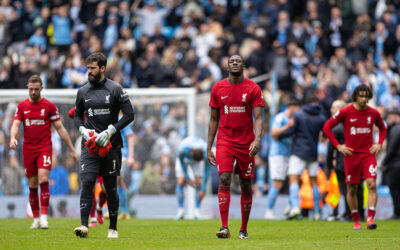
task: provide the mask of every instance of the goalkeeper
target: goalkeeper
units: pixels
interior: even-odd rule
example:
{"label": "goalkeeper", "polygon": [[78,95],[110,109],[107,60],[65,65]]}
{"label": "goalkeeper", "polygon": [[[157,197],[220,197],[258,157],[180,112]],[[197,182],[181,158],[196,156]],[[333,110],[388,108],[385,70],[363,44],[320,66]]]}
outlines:
{"label": "goalkeeper", "polygon": [[[123,145],[120,130],[122,129],[134,120],[134,114],[132,105],[127,94],[118,83],[104,77],[104,73],[106,69],[107,58],[101,53],[93,53],[86,59],[86,63],[88,70],[88,83],[81,87],[77,94],[74,121],[83,138],[81,146],[81,156],[79,168],[82,190],[80,200],[81,226],[74,229],[76,235],[82,237],[88,237],[88,219],[92,204],[92,194],[96,179],[96,174],[103,176],[103,180],[106,191],[110,221],[108,232],[108,238],[118,238],[117,223],[119,204],[119,199],[117,191],[117,178],[120,174],[121,164],[121,149]],[[108,154],[103,157],[96,154],[90,154],[88,149],[85,146],[85,142],[95,136],[95,143],[101,147],[106,147],[111,141],[111,148]],[[122,119],[118,120],[118,115],[121,110],[123,114]],[[90,132],[94,130],[94,134]]]}
{"label": "goalkeeper", "polygon": [[[180,220],[184,218],[184,187],[185,183],[195,188],[196,192],[195,199],[195,209],[194,213],[195,219],[201,219],[200,208],[200,203],[205,194],[207,181],[209,176],[210,166],[207,157],[206,142],[200,138],[196,137],[186,137],[180,144],[177,155],[175,170],[177,181],[176,192],[178,204],[178,212],[175,219]],[[194,179],[189,177],[188,170],[188,165],[192,168]]]}

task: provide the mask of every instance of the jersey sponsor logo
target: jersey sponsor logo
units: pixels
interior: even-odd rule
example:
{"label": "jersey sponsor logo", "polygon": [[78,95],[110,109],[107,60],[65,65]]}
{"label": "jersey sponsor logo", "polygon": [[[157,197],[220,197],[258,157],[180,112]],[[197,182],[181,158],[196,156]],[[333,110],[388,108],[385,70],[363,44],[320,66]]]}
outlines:
{"label": "jersey sponsor logo", "polygon": [[41,114],[39,115],[44,116],[45,114],[45,109],[43,109],[45,108],[41,109]]}
{"label": "jersey sponsor logo", "polygon": [[247,93],[246,93],[242,95],[242,102],[246,102],[246,99]]}
{"label": "jersey sponsor logo", "polygon": [[29,109],[28,111],[24,111],[24,114],[30,113],[31,111]]}
{"label": "jersey sponsor logo", "polygon": [[221,99],[222,100],[230,96],[222,96]]}
{"label": "jersey sponsor logo", "polygon": [[350,119],[350,122],[354,122],[358,120],[356,119]]}
{"label": "jersey sponsor logo", "polygon": [[105,102],[106,104],[110,103],[109,98],[110,100],[110,95],[108,95],[104,98],[106,99]]}
{"label": "jersey sponsor logo", "polygon": [[30,123],[32,125],[45,125],[45,121],[43,120],[31,120]]}
{"label": "jersey sponsor logo", "polygon": [[340,112],[339,110],[333,115],[333,119],[336,119]]}
{"label": "jersey sponsor logo", "polygon": [[367,119],[367,123],[370,124],[371,124],[371,116],[368,116]]}
{"label": "jersey sponsor logo", "polygon": [[111,113],[109,109],[95,109],[89,108],[88,111],[88,116],[90,117],[98,115],[107,115]]}
{"label": "jersey sponsor logo", "polygon": [[229,112],[232,113],[245,113],[246,111],[246,107],[244,106],[241,106],[237,107],[229,107]]}
{"label": "jersey sponsor logo", "polygon": [[351,127],[350,131],[350,135],[363,134],[367,134],[371,133],[371,129],[369,128],[359,128]]}
{"label": "jersey sponsor logo", "polygon": [[371,176],[376,176],[377,172],[377,167],[372,164],[371,164],[369,168],[369,173],[370,171]]}

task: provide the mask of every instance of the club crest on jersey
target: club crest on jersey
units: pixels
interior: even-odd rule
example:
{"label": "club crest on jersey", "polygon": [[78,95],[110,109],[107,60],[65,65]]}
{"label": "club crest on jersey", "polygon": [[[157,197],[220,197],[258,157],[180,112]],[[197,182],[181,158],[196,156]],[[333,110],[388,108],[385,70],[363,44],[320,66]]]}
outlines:
{"label": "club crest on jersey", "polygon": [[367,119],[367,123],[370,124],[371,124],[371,116],[368,116]]}
{"label": "club crest on jersey", "polygon": [[106,99],[105,102],[106,104],[111,102],[108,100],[110,99],[110,95],[108,95],[104,98]]}
{"label": "club crest on jersey", "polygon": [[242,102],[246,102],[246,99],[247,93],[246,93],[242,95]]}
{"label": "club crest on jersey", "polygon": [[41,116],[44,116],[45,114],[45,109],[43,109],[45,108],[41,109]]}

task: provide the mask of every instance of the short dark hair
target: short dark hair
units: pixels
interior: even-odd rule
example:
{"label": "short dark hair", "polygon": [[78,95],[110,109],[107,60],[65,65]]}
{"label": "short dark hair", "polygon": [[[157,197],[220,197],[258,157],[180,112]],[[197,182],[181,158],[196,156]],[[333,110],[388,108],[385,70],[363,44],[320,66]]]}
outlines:
{"label": "short dark hair", "polygon": [[352,101],[354,102],[358,99],[356,99],[360,94],[360,92],[366,92],[369,99],[372,99],[373,95],[371,88],[364,84],[360,84],[362,85],[357,86],[354,90],[352,94]]}
{"label": "short dark hair", "polygon": [[296,106],[301,106],[300,102],[296,99],[294,98],[295,99],[291,99],[287,105],[287,107]]}
{"label": "short dark hair", "polygon": [[42,80],[39,75],[32,75],[30,78],[29,76],[28,83],[40,83],[40,85],[44,85],[43,84]]}
{"label": "short dark hair", "polygon": [[202,149],[193,149],[192,152],[193,160],[198,161],[196,162],[203,160],[204,156],[204,153]]}
{"label": "short dark hair", "polygon": [[86,59],[85,63],[88,64],[88,63],[97,62],[97,63],[99,67],[100,68],[107,65],[107,59],[105,55],[103,53],[99,52],[95,52],[91,54],[86,58]]}
{"label": "short dark hair", "polygon": [[395,115],[400,116],[400,111],[396,109],[390,109],[387,113],[386,117],[390,115]]}
{"label": "short dark hair", "polygon": [[319,103],[319,99],[313,94],[308,95],[305,99],[305,104],[315,103]]}

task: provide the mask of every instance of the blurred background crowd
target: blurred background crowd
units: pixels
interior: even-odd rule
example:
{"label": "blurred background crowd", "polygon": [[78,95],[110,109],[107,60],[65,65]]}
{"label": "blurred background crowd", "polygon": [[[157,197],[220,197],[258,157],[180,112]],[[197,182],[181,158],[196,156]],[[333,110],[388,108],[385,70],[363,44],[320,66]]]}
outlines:
{"label": "blurred background crowd", "polygon": [[[256,79],[263,91],[266,102],[262,147],[256,161],[262,171],[256,171],[258,185],[256,194],[261,195],[268,191],[268,173],[267,166],[269,121],[271,116],[283,109],[290,99],[295,98],[301,102],[310,94],[317,95],[326,118],[330,116],[329,109],[332,102],[338,98],[349,102],[352,91],[357,85],[366,84],[373,89],[374,97],[369,104],[378,108],[384,118],[389,110],[400,110],[399,80],[400,64],[400,0],[186,0],[127,0],[123,1],[105,0],[56,0],[52,1],[14,0],[0,0],[0,89],[25,89],[27,80],[33,74],[40,74],[46,88],[78,88],[88,80],[84,59],[92,52],[100,51],[106,54],[108,61],[106,75],[120,83],[126,88],[179,88],[194,87],[198,94],[196,119],[202,128],[208,125],[208,96],[213,84],[227,76],[227,59],[234,54],[240,54],[246,63],[245,76]],[[187,125],[186,108],[184,101],[172,104],[140,105],[134,99],[136,120],[133,125],[135,144],[135,164],[127,169],[125,177],[130,192],[159,193],[173,193],[175,189],[174,166],[176,151],[180,141],[186,136]],[[0,147],[3,194],[20,194],[24,192],[22,185],[8,189],[6,183],[8,171],[24,183],[23,173],[17,152],[8,152],[8,138],[10,122],[15,105],[1,105],[0,114]],[[52,175],[54,183],[69,182],[69,188],[65,189],[59,185],[50,185],[53,193],[67,194],[79,192],[78,176],[71,160],[63,156],[60,140],[55,132],[52,139],[55,153]],[[72,123],[65,118],[64,122],[74,140],[78,139],[78,134]],[[321,137],[321,167],[325,164],[326,139]],[[59,108],[61,113],[67,113],[72,104]],[[199,136],[205,137],[204,130],[200,129]]]}

